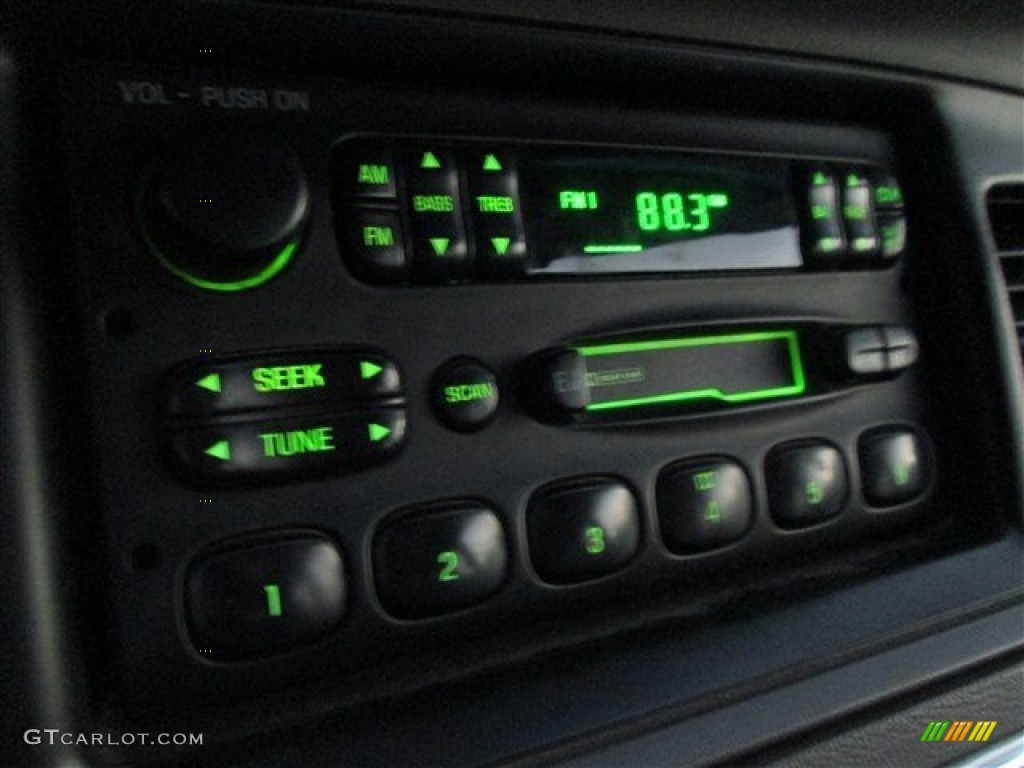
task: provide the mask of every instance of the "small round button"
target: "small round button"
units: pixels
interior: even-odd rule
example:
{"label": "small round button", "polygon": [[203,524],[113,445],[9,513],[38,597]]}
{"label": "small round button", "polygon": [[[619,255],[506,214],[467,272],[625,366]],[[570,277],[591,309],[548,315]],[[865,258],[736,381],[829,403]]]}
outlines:
{"label": "small round button", "polygon": [[264,134],[224,132],[184,140],[149,173],[144,182],[137,213],[144,241],[162,265],[177,277],[199,288],[224,292],[245,290],[265,283],[281,272],[293,259],[309,215],[310,194],[304,170],[290,147]]}
{"label": "small round button", "polygon": [[470,432],[482,429],[494,418],[499,402],[499,389],[495,373],[480,361],[470,358],[456,358],[444,364],[436,373],[433,380],[431,398],[437,417],[447,426],[455,431]]}

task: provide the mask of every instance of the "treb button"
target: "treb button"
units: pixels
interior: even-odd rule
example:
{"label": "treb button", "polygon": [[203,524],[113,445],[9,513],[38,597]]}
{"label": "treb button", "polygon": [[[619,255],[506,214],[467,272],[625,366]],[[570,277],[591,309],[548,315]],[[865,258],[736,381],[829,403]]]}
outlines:
{"label": "treb button", "polygon": [[477,256],[481,268],[488,276],[511,277],[524,275],[526,244],[519,198],[518,178],[512,152],[499,148],[488,148],[468,154],[467,169],[470,185],[470,203],[476,240]]}
{"label": "treb button", "polygon": [[240,480],[276,480],[329,474],[370,465],[389,458],[398,451],[404,441],[406,420],[404,408],[381,407],[362,411],[300,415],[279,418],[217,424],[168,432],[166,438],[172,462],[188,477],[199,483],[233,482]]}
{"label": "treb button", "polygon": [[344,351],[328,349],[309,349],[293,352],[190,362],[172,371],[166,381],[165,413],[172,418],[196,418],[231,412],[330,402],[360,402],[401,396],[401,381],[396,363],[377,351]]}

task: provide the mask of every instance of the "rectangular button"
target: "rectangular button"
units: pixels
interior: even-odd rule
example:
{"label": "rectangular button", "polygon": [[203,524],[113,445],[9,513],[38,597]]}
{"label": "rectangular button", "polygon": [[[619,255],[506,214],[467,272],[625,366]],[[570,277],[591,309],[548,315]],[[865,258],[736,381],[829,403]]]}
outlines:
{"label": "rectangular button", "polygon": [[401,395],[401,382],[396,364],[381,353],[371,350],[308,349],[284,353],[190,362],[169,373],[166,387],[165,414],[171,417],[190,418],[206,417],[222,413],[329,402],[362,402]]}
{"label": "rectangular button", "polygon": [[902,192],[897,180],[890,172],[873,172],[871,182],[876,210],[897,209],[902,208],[904,204]]}
{"label": "rectangular button", "polygon": [[382,462],[395,454],[404,441],[406,421],[404,408],[391,407],[344,413],[328,413],[215,425],[167,433],[170,458],[178,469],[197,482],[224,483],[248,480],[280,481],[295,478],[333,474]]}
{"label": "rectangular button", "polygon": [[846,254],[846,244],[840,218],[838,190],[831,171],[826,168],[820,167],[811,169],[807,182],[807,199],[805,240],[806,246],[814,256],[824,259],[841,258]]}
{"label": "rectangular button", "polygon": [[502,277],[522,276],[525,272],[526,240],[521,215],[518,188],[518,177],[512,152],[499,148],[488,148],[470,152],[467,159],[467,167],[470,184],[470,202],[476,239],[476,252],[480,268],[487,276]]}
{"label": "rectangular button", "polygon": [[378,140],[357,139],[340,144],[333,156],[333,179],[337,192],[344,197],[369,198],[383,200],[395,200],[397,193],[396,169],[391,148],[385,143]]}
{"label": "rectangular button", "polygon": [[439,282],[468,275],[472,270],[472,253],[467,240],[462,210],[457,162],[451,149],[442,145],[425,145],[403,152],[402,160],[407,180],[407,210],[412,226],[413,256],[413,275],[418,281]]}
{"label": "rectangular button", "polygon": [[232,660],[289,651],[315,642],[331,632],[344,614],[347,592],[342,556],[335,546],[320,534],[311,533],[245,536],[202,556],[189,567],[185,581],[185,602],[189,634],[196,651],[204,658]]}
{"label": "rectangular button", "polygon": [[880,244],[874,218],[871,189],[865,176],[855,171],[851,171],[845,174],[843,182],[843,202],[842,211],[849,249],[852,255],[868,256],[877,254]]}
{"label": "rectangular button", "polygon": [[406,276],[407,266],[404,238],[399,214],[395,211],[357,208],[350,213],[343,245],[343,254],[350,270],[358,277],[372,283],[393,283],[402,280]]}
{"label": "rectangular button", "polygon": [[881,240],[882,256],[886,259],[894,259],[902,255],[906,248],[906,220],[901,212],[878,212],[878,228]]}

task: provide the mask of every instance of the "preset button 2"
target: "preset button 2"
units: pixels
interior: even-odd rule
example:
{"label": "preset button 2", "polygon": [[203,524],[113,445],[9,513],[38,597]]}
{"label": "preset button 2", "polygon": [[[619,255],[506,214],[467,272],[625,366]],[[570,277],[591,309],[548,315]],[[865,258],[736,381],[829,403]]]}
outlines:
{"label": "preset button 2", "polygon": [[457,502],[402,516],[384,525],[373,539],[373,567],[377,594],[387,613],[402,619],[421,619],[463,609],[481,602],[496,591],[504,582],[508,567],[508,556],[504,530],[495,512],[476,502]]}

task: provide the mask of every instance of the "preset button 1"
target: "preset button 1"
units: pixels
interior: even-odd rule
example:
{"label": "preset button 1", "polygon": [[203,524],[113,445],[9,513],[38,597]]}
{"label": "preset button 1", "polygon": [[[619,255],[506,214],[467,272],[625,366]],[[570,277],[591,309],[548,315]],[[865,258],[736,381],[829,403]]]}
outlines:
{"label": "preset button 1", "polygon": [[344,613],[347,592],[342,558],[336,547],[325,537],[314,533],[290,533],[277,535],[245,537],[214,548],[191,564],[185,578],[185,613],[192,644],[201,656],[221,660],[232,660],[285,651],[319,640],[335,627]]}
{"label": "preset button 1", "polygon": [[165,413],[173,417],[204,417],[230,412],[329,402],[362,402],[402,395],[401,381],[396,363],[375,350],[310,349],[292,352],[190,362],[172,371],[167,378]]}

